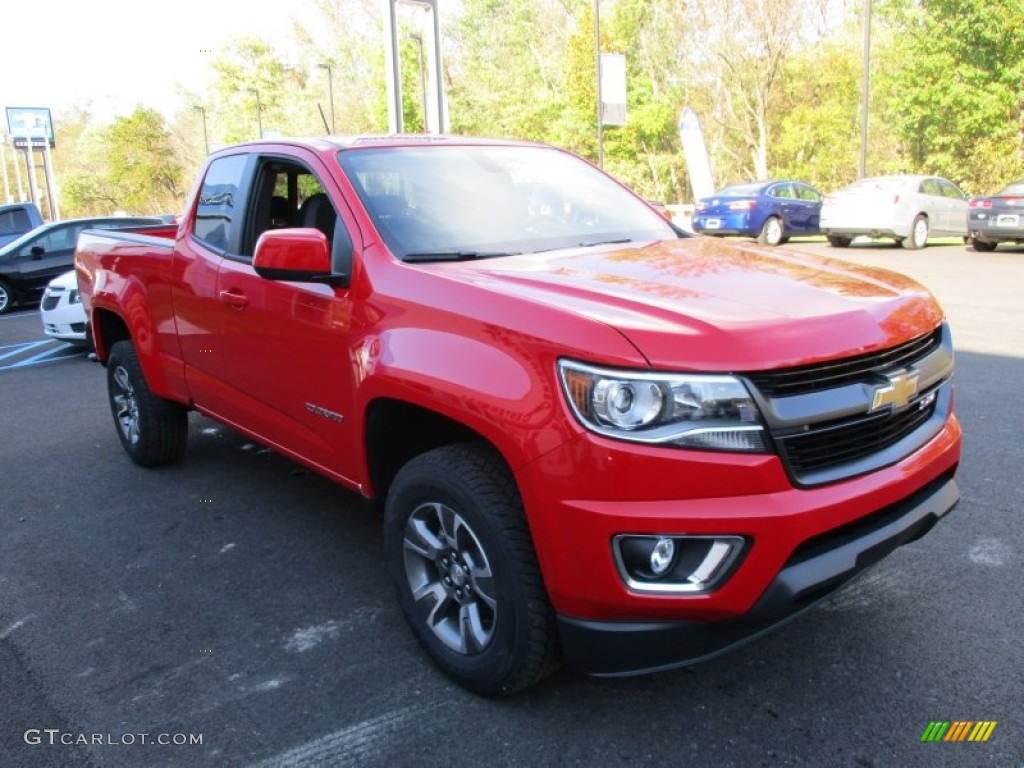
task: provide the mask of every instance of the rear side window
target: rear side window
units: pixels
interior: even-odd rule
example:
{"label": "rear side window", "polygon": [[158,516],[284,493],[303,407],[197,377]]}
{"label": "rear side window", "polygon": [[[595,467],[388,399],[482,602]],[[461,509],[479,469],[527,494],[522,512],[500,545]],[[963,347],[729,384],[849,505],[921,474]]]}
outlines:
{"label": "rear side window", "polygon": [[950,182],[943,180],[939,180],[939,184],[942,192],[945,197],[962,200],[964,197],[958,188]]}
{"label": "rear side window", "polygon": [[212,249],[226,251],[233,222],[243,213],[240,206],[242,202],[240,190],[248,159],[248,155],[235,155],[213,160],[204,179],[199,198],[194,226],[194,236]]}
{"label": "rear side window", "polygon": [[797,193],[797,196],[800,200],[816,202],[820,202],[821,196],[813,189],[804,185],[795,185],[795,189]]}

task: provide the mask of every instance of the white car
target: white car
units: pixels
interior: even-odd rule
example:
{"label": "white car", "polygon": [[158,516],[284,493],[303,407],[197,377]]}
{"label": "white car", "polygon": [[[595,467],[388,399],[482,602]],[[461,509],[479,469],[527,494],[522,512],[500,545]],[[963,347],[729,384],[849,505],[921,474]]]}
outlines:
{"label": "white car", "polygon": [[862,179],[839,191],[825,197],[821,210],[820,228],[832,247],[847,247],[857,236],[867,236],[874,239],[891,238],[908,249],[924,248],[930,236],[967,237],[968,200],[962,191],[950,181],[939,177],[922,175],[895,175]]}
{"label": "white car", "polygon": [[62,274],[50,281],[44,292],[41,304],[41,315],[44,333],[53,338],[63,340],[84,348],[92,345],[87,335],[87,321],[85,311],[80,298],[75,270],[73,270]]}

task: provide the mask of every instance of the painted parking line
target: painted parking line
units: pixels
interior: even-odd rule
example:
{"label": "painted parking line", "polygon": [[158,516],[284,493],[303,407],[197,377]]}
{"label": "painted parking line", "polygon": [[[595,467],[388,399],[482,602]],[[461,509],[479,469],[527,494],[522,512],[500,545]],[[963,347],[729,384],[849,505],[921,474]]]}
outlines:
{"label": "painted parking line", "polygon": [[0,361],[9,361],[0,366],[0,371],[43,364],[65,359],[82,356],[85,352],[71,344],[51,339],[36,341],[4,346],[0,355]]}

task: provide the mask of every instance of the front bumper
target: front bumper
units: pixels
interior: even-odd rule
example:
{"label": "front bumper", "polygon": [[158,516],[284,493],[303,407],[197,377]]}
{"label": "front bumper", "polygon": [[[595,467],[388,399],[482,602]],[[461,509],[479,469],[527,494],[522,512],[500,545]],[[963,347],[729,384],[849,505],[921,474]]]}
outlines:
{"label": "front bumper", "polygon": [[1024,213],[1018,215],[1019,224],[1015,226],[1000,226],[996,224],[997,219],[993,217],[982,218],[972,215],[968,227],[970,237],[989,242],[1000,242],[1004,241],[1017,242],[1024,241]]}
{"label": "front bumper", "polygon": [[84,308],[80,302],[70,304],[68,292],[62,289],[56,290],[48,288],[42,298],[40,312],[44,333],[53,338],[75,342],[85,342],[87,338],[87,326]]}
{"label": "front bumper", "polygon": [[804,543],[794,552],[751,610],[739,618],[717,622],[681,621],[595,621],[559,615],[558,620],[563,651],[568,665],[577,671],[606,677],[651,672],[699,663],[740,646],[785,623],[900,546],[923,536],[960,501],[960,494],[952,469],[908,498],[862,519]]}

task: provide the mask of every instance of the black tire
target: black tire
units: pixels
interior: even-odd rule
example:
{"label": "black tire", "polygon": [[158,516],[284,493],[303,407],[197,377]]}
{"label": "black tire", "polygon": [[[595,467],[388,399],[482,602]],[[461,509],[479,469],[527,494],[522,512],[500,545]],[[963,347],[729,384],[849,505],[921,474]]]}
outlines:
{"label": "black tire", "polygon": [[782,220],[776,216],[769,216],[765,221],[757,238],[759,243],[777,246],[781,244],[785,238]]}
{"label": "black tire", "polygon": [[977,238],[971,238],[971,244],[975,251],[982,252],[991,252],[995,250],[997,246],[997,242],[992,242],[981,240]]}
{"label": "black tire", "polygon": [[852,238],[838,236],[828,235],[827,238],[828,243],[831,247],[842,248],[848,247],[852,242]]}
{"label": "black tire", "polygon": [[928,218],[921,213],[914,218],[909,236],[903,239],[901,243],[904,249],[915,250],[923,248],[927,245],[929,227]]}
{"label": "black tire", "polygon": [[0,281],[0,315],[7,313],[10,310],[14,303],[14,296],[8,285],[2,281]]}
{"label": "black tire", "polygon": [[152,394],[145,379],[133,345],[130,341],[120,341],[112,346],[107,364],[108,397],[118,436],[125,450],[133,462],[141,466],[150,467],[172,462],[180,458],[186,447],[188,431],[187,410],[184,406],[158,397]]}
{"label": "black tire", "polygon": [[516,483],[504,462],[488,445],[468,443],[440,447],[412,459],[398,472],[386,499],[384,521],[385,562],[402,610],[417,641],[443,672],[467,689],[488,696],[507,695],[533,685],[548,675],[556,666],[555,618],[544,588]]}

